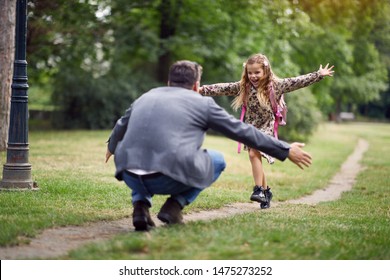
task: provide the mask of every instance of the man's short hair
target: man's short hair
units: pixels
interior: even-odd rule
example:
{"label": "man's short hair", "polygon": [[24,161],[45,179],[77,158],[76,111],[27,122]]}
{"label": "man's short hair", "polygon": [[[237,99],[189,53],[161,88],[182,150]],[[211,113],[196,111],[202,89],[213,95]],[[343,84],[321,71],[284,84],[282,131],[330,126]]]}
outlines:
{"label": "man's short hair", "polygon": [[176,62],[170,67],[168,80],[170,86],[174,86],[181,87],[189,89],[193,89],[192,88],[196,82],[200,81],[201,76],[202,72],[202,67],[195,62],[190,61],[186,60],[182,60]]}

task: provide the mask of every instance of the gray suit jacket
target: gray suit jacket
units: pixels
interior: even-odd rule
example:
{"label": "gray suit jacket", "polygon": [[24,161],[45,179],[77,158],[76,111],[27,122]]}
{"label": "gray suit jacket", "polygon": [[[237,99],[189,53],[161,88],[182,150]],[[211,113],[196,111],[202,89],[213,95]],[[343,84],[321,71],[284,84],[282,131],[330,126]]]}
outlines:
{"label": "gray suit jacket", "polygon": [[203,189],[211,185],[213,176],[213,166],[210,158],[205,150],[201,148],[206,132],[210,128],[221,133],[227,137],[240,142],[264,152],[280,160],[284,160],[288,155],[290,146],[286,142],[279,141],[260,132],[253,126],[243,123],[229,114],[210,97],[205,97],[194,91],[176,87],[160,87],[147,92],[137,99],[121,118],[117,122],[110,137],[108,145],[109,151],[115,155],[116,172],[115,176],[118,180],[122,180],[122,171],[129,169],[138,169],[158,171],[170,177],[187,185]]}

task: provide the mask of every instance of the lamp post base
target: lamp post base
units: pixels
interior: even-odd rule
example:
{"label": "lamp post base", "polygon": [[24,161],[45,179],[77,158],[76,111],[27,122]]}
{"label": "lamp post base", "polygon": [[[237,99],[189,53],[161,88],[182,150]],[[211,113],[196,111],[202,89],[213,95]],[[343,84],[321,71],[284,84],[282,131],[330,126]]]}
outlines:
{"label": "lamp post base", "polygon": [[15,165],[9,164],[5,164],[3,170],[3,178],[0,182],[0,191],[7,190],[13,191],[14,190],[18,191],[27,190],[37,190],[39,189],[37,185],[31,178],[31,164],[21,164]]}

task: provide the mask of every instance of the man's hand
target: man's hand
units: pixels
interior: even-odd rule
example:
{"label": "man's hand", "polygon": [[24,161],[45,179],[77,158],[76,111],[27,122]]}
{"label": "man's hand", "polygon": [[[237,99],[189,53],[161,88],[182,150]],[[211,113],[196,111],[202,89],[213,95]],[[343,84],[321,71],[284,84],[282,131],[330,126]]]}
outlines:
{"label": "man's hand", "polygon": [[298,166],[299,168],[303,169],[303,166],[309,167],[312,163],[311,159],[312,159],[311,155],[300,149],[306,145],[303,143],[299,143],[295,142],[290,145],[290,149],[288,157],[288,159]]}
{"label": "man's hand", "polygon": [[106,155],[106,159],[105,162],[107,163],[109,159],[112,155],[112,153],[107,149]]}

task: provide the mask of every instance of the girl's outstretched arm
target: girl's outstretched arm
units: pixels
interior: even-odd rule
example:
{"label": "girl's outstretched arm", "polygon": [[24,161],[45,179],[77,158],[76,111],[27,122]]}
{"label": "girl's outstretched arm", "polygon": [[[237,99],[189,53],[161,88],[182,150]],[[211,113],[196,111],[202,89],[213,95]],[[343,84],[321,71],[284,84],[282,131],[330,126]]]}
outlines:
{"label": "girl's outstretched arm", "polygon": [[204,85],[200,87],[199,92],[201,95],[210,96],[235,96],[239,93],[240,87],[240,82],[235,82],[231,83],[220,83],[209,85]]}
{"label": "girl's outstretched arm", "polygon": [[320,67],[317,71],[307,74],[296,77],[289,78],[279,79],[276,84],[276,95],[279,97],[281,94],[294,91],[298,89],[306,87],[311,85],[322,80],[326,76],[333,76],[334,70],[333,71],[334,66],[333,65],[329,67],[329,63],[323,68],[321,64]]}

